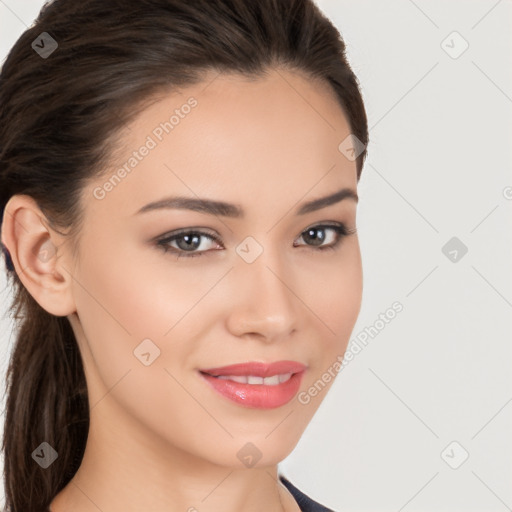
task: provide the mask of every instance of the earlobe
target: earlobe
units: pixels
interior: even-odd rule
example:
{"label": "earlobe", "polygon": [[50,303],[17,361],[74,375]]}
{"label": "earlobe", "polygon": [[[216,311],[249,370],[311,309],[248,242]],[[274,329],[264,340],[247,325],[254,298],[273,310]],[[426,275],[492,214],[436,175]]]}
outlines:
{"label": "earlobe", "polygon": [[47,220],[34,199],[26,195],[15,195],[10,198],[5,208],[2,226],[2,243],[6,246],[16,272],[23,285],[36,301],[47,311],[56,316],[65,316],[75,311],[75,307],[71,289],[72,277],[66,270],[67,266],[60,235],[49,228]]}

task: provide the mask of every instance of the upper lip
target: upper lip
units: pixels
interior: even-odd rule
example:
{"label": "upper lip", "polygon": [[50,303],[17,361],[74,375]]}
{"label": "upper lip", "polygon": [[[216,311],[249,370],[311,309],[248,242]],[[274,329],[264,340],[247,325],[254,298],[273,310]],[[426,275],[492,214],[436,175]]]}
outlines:
{"label": "upper lip", "polygon": [[214,376],[222,376],[226,375],[233,376],[250,376],[268,377],[281,374],[292,373],[297,373],[305,370],[307,366],[299,362],[287,360],[283,360],[271,363],[265,363],[253,361],[249,362],[241,363],[220,367],[204,369],[200,369],[201,372]]}

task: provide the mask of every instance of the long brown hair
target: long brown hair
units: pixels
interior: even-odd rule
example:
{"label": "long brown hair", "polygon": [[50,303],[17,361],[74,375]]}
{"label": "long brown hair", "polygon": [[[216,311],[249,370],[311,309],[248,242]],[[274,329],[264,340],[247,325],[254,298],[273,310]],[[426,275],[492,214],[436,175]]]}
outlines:
{"label": "long brown hair", "polygon": [[[330,84],[354,134],[365,147],[356,160],[358,181],[361,174],[368,141],[367,119],[358,81],[347,61],[344,41],[336,28],[311,0],[55,0],[45,5],[33,25],[22,34],[7,55],[0,74],[0,224],[9,198],[18,193],[33,197],[54,229],[67,236],[76,250],[82,219],[80,192],[87,180],[97,178],[107,169],[122,129],[154,95],[201,82],[204,71],[230,72],[257,78],[273,67],[290,69]],[[6,412],[2,448],[4,456],[4,483],[7,512],[35,512],[45,510],[61,489],[70,481],[81,463],[89,429],[89,408],[86,383],[81,356],[68,318],[54,316],[43,309],[25,289],[13,267],[7,248],[3,246],[9,284],[14,297],[10,308],[16,322],[16,336],[6,376]],[[55,461],[44,470],[32,454],[45,441],[59,454]]]}

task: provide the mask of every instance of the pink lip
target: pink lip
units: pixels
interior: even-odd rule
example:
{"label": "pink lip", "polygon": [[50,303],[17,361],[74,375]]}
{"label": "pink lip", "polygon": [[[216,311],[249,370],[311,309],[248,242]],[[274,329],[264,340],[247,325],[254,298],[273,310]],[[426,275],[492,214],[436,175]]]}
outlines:
{"label": "pink lip", "polygon": [[[270,364],[251,362],[204,370],[200,370],[199,373],[215,391],[232,401],[243,406],[261,409],[269,409],[279,407],[289,402],[298,392],[306,366],[293,361],[280,361]],[[267,377],[286,373],[292,373],[290,379],[277,385],[251,384],[238,383],[230,380],[218,378],[212,375],[249,375]]]}
{"label": "pink lip", "polygon": [[224,375],[230,375],[239,376],[250,375],[264,377],[268,377],[280,374],[291,373],[300,373],[308,367],[295,361],[283,360],[268,364],[259,362],[251,362],[235,364],[221,367],[205,369],[200,369],[200,372],[215,376]]}

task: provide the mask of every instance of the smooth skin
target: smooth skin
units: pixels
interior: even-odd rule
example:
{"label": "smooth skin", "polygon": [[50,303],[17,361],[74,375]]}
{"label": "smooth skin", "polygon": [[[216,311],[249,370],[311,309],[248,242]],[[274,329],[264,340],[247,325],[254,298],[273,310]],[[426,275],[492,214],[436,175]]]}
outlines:
{"label": "smooth skin", "polygon": [[[51,314],[69,317],[83,358],[90,401],[90,430],[83,462],[73,479],[52,501],[51,512],[175,512],[300,511],[297,502],[277,478],[277,464],[291,453],[334,381],[330,381],[306,405],[295,399],[275,409],[258,409],[237,405],[211,389],[197,370],[248,361],[295,360],[307,365],[299,392],[307,391],[345,351],[362,303],[362,265],[357,233],[343,237],[335,250],[320,250],[304,232],[313,225],[339,222],[355,229],[357,201],[349,198],[305,215],[294,214],[302,203],[332,194],[345,187],[357,191],[356,163],[345,157],[337,147],[352,132],[332,90],[324,83],[315,82],[294,71],[273,68],[267,77],[251,81],[237,75],[213,74],[199,84],[159,98],[137,116],[124,133],[124,152],[107,175],[84,186],[82,200],[85,217],[78,256],[74,257],[66,240],[49,226],[43,213],[29,196],[17,195],[8,201],[1,237],[10,252],[17,274],[36,301]],[[93,194],[146,141],[149,134],[192,96],[198,104],[101,200]],[[246,215],[236,218],[178,209],[162,209],[136,214],[145,204],[173,195],[224,201],[242,207]],[[195,228],[217,236],[221,243],[204,236],[188,251],[184,239],[167,244],[183,256],[159,246],[155,240],[183,228]],[[161,354],[147,367],[133,353],[142,341],[149,338]],[[264,251],[250,264],[236,250],[247,237],[252,237]],[[262,455],[252,468],[243,464],[236,454],[250,441]],[[324,238],[323,246],[334,244],[338,234],[326,227],[316,233]],[[44,248],[57,252],[51,259],[38,257]],[[186,257],[190,252],[203,253],[196,257]]]}

